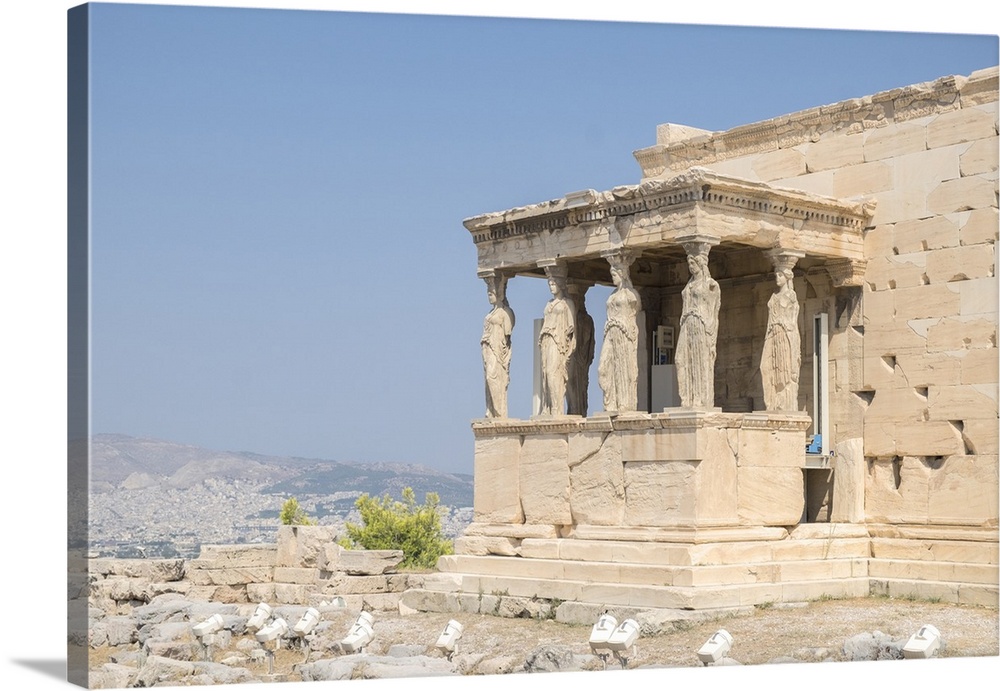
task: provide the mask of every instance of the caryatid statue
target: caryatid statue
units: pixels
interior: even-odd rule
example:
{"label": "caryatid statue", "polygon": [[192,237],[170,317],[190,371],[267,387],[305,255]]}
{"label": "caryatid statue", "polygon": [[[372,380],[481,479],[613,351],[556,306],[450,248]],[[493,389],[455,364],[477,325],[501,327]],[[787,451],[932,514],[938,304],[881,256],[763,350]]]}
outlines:
{"label": "caryatid statue", "polygon": [[793,268],[801,252],[775,250],[769,254],[774,264],[777,290],[768,301],[768,319],[760,366],[765,408],[769,411],[797,411],[799,378],[801,365],[801,341],[798,322],[799,304],[793,283]]}
{"label": "caryatid statue", "polygon": [[576,309],[567,292],[567,272],[564,264],[552,264],[545,267],[549,286],[554,297],[546,304],[539,341],[541,369],[540,415],[563,415],[571,357],[576,347],[576,328],[575,317]]}
{"label": "caryatid statue", "polygon": [[493,308],[485,318],[481,343],[485,378],[486,408],[487,417],[507,418],[507,399],[511,354],[511,335],[515,320],[513,311],[509,307],[506,295],[507,276],[493,271],[482,274],[487,286],[488,299]]}
{"label": "caryatid statue", "polygon": [[607,315],[598,371],[599,382],[604,394],[604,409],[608,411],[635,411],[637,406],[639,317],[641,308],[640,296],[633,286],[630,277],[630,265],[634,258],[633,253],[617,251],[605,255],[610,264],[611,277],[616,288],[609,297],[607,303]]}
{"label": "caryatid statue", "polygon": [[588,410],[589,370],[594,358],[595,350],[593,319],[586,310],[585,295],[591,284],[574,281],[567,284],[568,293],[576,308],[576,345],[570,363],[567,387],[567,413],[586,417]]}
{"label": "caryatid statue", "polygon": [[713,238],[696,237],[687,241],[681,240],[686,250],[690,277],[682,292],[682,313],[680,319],[675,360],[681,406],[686,408],[703,409],[714,407],[714,371],[719,323],[720,291],[718,283],[711,277],[708,267],[708,257],[710,248],[719,241]]}

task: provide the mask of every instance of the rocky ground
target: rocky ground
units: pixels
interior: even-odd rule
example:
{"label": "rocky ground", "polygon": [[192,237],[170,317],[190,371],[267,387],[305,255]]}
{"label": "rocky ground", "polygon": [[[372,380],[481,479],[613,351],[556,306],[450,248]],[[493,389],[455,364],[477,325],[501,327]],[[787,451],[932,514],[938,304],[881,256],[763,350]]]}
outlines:
{"label": "rocky ground", "polygon": [[[533,619],[512,619],[481,615],[421,613],[406,615],[375,612],[375,639],[363,655],[342,653],[340,646],[358,612],[324,607],[321,623],[303,646],[286,641],[273,658],[273,669],[260,645],[244,627],[253,606],[196,603],[176,598],[139,607],[127,616],[97,616],[91,628],[91,685],[98,688],[138,686],[401,677],[453,674],[494,674],[567,670],[601,670],[605,664],[592,655],[587,642],[591,627]],[[734,642],[727,664],[755,665],[773,662],[807,662],[898,658],[900,648],[923,623],[936,625],[945,644],[940,657],[998,656],[998,611],[928,602],[871,598],[867,599],[818,601],[795,607],[781,606],[750,608],[722,616],[698,617],[661,625],[659,632],[644,631],[627,663],[628,668],[700,666],[695,651],[721,626],[732,634]],[[191,625],[218,611],[224,615],[226,626],[210,655],[191,634]],[[451,617],[465,625],[457,653],[448,661],[433,645]],[[289,606],[275,609],[293,625],[306,607]],[[612,658],[609,669],[620,665]]]}

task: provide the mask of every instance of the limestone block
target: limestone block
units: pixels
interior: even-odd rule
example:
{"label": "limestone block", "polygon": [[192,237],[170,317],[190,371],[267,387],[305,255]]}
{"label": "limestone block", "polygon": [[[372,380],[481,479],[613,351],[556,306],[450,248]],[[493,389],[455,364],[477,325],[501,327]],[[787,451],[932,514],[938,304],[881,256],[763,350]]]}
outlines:
{"label": "limestone block", "polygon": [[930,466],[918,458],[906,456],[890,460],[877,460],[869,463],[866,491],[865,511],[867,520],[888,523],[926,523],[928,511],[928,490],[931,471]]}
{"label": "limestone block", "polygon": [[310,587],[305,585],[297,584],[292,584],[274,583],[274,602],[281,604],[307,604],[309,600]]}
{"label": "limestone block", "polygon": [[253,602],[272,602],[274,599],[274,583],[251,583],[246,586],[246,590],[248,601]]}
{"label": "limestone block", "polygon": [[836,197],[852,197],[864,195],[870,195],[891,189],[893,184],[893,166],[885,162],[878,161],[853,165],[835,170],[833,178],[833,192]]}
{"label": "limestone block", "polygon": [[695,494],[692,490],[698,463],[691,461],[633,461],[625,464],[624,473],[626,502],[625,507],[625,524],[632,526],[653,526],[692,525],[695,520]]}
{"label": "limestone block", "polygon": [[929,386],[928,408],[929,418],[935,420],[997,419],[997,392],[995,386],[987,393],[980,389],[981,385],[960,385],[956,386]]}
{"label": "limestone block", "polygon": [[[960,315],[964,317],[973,316],[983,316],[995,318],[998,312],[998,286],[996,277],[989,277],[964,281],[959,284],[960,300]],[[992,249],[990,245],[978,245],[972,247],[981,247]],[[993,273],[991,264],[991,274]]]}
{"label": "limestone block", "polygon": [[202,600],[217,603],[243,603],[248,601],[247,590],[248,585],[232,584],[234,585],[222,585],[192,586],[188,593],[188,597],[193,600]]}
{"label": "limestone block", "polygon": [[893,160],[896,178],[894,189],[878,194],[878,204],[873,220],[874,224],[892,223],[926,218],[931,215],[928,211],[927,198],[929,193],[943,181],[959,178],[959,157],[969,145],[962,144],[949,147],[899,156]]}
{"label": "limestone block", "polygon": [[980,454],[997,454],[1000,450],[1000,444],[998,444],[998,436],[996,420],[983,418],[963,421],[964,425],[961,433],[965,448],[969,451]]}
{"label": "limestone block", "polygon": [[995,314],[991,319],[980,318],[975,316],[967,317],[945,318],[928,330],[926,345],[928,352],[951,351],[980,348],[992,348],[996,347],[997,327]]}
{"label": "limestone block", "polygon": [[893,228],[893,236],[895,251],[899,254],[904,254],[957,246],[959,242],[959,232],[958,225],[950,218],[943,216],[934,216],[929,218],[896,223]]}
{"label": "limestone block", "polygon": [[867,454],[880,457],[891,456],[896,453],[896,446],[895,423],[889,420],[881,420],[864,423],[864,446]]}
{"label": "limestone block", "polygon": [[189,561],[189,568],[214,568],[274,566],[277,552],[276,544],[266,544],[264,545],[201,545],[199,558]]}
{"label": "limestone block", "polygon": [[306,584],[313,584],[317,582],[319,578],[319,571],[315,568],[287,567],[275,567],[273,579],[275,583]]}
{"label": "limestone block", "polygon": [[529,538],[520,541],[520,555],[527,558],[545,558],[556,559],[560,557],[560,541],[556,539],[545,539]]}
{"label": "limestone block", "polygon": [[742,157],[720,161],[716,161],[703,166],[715,172],[741,178],[748,180],[758,181],[763,179],[753,168],[756,157],[750,156],[742,156]]}
{"label": "limestone block", "polygon": [[979,177],[966,177],[944,181],[931,192],[927,199],[927,210],[932,213],[946,214],[959,211],[993,207],[997,205],[996,182]]}
{"label": "limestone block", "polygon": [[695,545],[690,548],[690,556],[688,562],[693,565],[702,566],[740,564],[755,564],[772,561],[772,544],[763,542],[733,542]]}
{"label": "limestone block", "polygon": [[964,108],[940,114],[933,118],[927,125],[927,148],[931,149],[993,137],[996,133],[994,125],[995,117],[992,113],[974,108]]}
{"label": "limestone block", "polygon": [[[968,79],[960,88],[960,97],[962,108],[976,106],[987,108],[991,105],[995,110],[997,102],[998,83],[997,68],[993,67],[978,70],[969,75]],[[980,104],[987,104],[987,106],[980,106]]]}
{"label": "limestone block", "polygon": [[188,579],[195,585],[245,585],[249,583],[265,583],[271,581],[274,569],[270,567],[245,567],[241,568],[209,569],[192,569],[188,575]]}
{"label": "limestone block", "polygon": [[883,289],[873,290],[866,285],[863,292],[863,311],[866,334],[869,328],[886,324],[893,321],[895,313],[895,296],[893,291]]}
{"label": "limestone block", "polygon": [[[901,351],[896,358],[897,366],[903,378],[901,386],[924,387],[930,385],[956,385],[961,383],[962,364],[960,359],[949,353],[924,353],[908,351]],[[936,324],[939,320],[933,320],[932,326]]]}
{"label": "limestone block", "polygon": [[[697,494],[696,503],[697,519],[699,523],[708,522],[715,524],[727,523],[733,525],[738,524],[737,503],[737,452],[741,430],[740,429],[707,429],[704,458],[698,467],[695,490]],[[802,439],[802,432],[796,434]]]}
{"label": "limestone block", "polygon": [[402,561],[404,557],[403,551],[398,549],[376,550],[356,549],[358,550],[343,550],[340,554],[337,569],[350,575],[377,575],[394,572]]}
{"label": "limestone block", "polygon": [[896,423],[895,428],[896,439],[895,448],[897,454],[907,456],[945,456],[957,453],[964,453],[965,449],[959,432],[950,422],[935,420],[928,421],[900,421]]}
{"label": "limestone block", "polygon": [[341,579],[337,587],[338,593],[347,594],[360,594],[386,592],[390,591],[388,576],[346,576]]}
{"label": "limestone block", "polygon": [[570,504],[573,524],[583,523],[599,525],[620,525],[624,518],[625,502],[624,479],[624,466],[622,461],[620,436],[616,434],[590,433],[586,432],[569,436],[570,477]]}
{"label": "limestone block", "polygon": [[865,281],[873,285],[878,292],[883,292],[892,288],[906,288],[919,286],[927,283],[926,268],[928,252],[912,252],[905,254],[874,257],[868,261],[865,272]]}
{"label": "limestone block", "polygon": [[455,592],[461,590],[463,581],[462,576],[456,573],[450,573],[458,567],[453,561],[445,562],[443,557],[438,566],[443,572],[426,574],[423,585],[425,589],[434,591],[447,592]]}
{"label": "limestone block", "polygon": [[520,555],[519,544],[521,542],[512,538],[502,537],[468,536],[470,537],[460,537],[455,539],[455,553],[459,555],[489,555],[516,556]]}
{"label": "limestone block", "polygon": [[800,521],[804,507],[804,482],[803,471],[799,468],[749,466],[738,468],[738,513],[741,523],[751,525],[795,525]]}
{"label": "limestone block", "polygon": [[459,599],[454,593],[420,590],[413,589],[402,593],[400,600],[400,605],[416,611],[454,613],[460,611]]}
{"label": "limestone block", "polygon": [[628,430],[620,433],[622,457],[624,461],[679,461],[702,460],[702,446],[698,437],[704,436],[704,428],[689,428],[687,429],[645,430]]}
{"label": "limestone block", "polygon": [[738,433],[738,463],[739,467],[752,466],[785,467],[801,468],[803,451],[805,444],[805,434],[800,431],[761,429],[743,427]]}
{"label": "limestone block", "polygon": [[[805,175],[783,178],[772,181],[770,184],[776,187],[790,187],[815,194],[827,196],[833,196],[833,182],[834,170],[825,170],[820,172],[811,172]],[[880,197],[879,206],[876,213],[881,209],[882,202]]]}
{"label": "limestone block", "polygon": [[520,523],[524,521],[519,492],[519,460],[521,443],[519,437],[515,435],[492,438],[479,438],[475,440],[474,491],[474,513],[476,521],[490,523]]}
{"label": "limestone block", "polygon": [[957,286],[944,283],[918,286],[913,288],[904,288],[895,290],[895,316],[897,320],[904,320],[924,318],[941,317],[958,314],[960,310],[960,294]]}
{"label": "limestone block", "polygon": [[955,523],[969,523],[979,525],[996,524],[998,517],[998,483],[1000,479],[998,474],[997,455],[954,455],[947,458],[939,469],[932,474],[929,483],[929,498],[928,509],[931,522],[944,524]]}
{"label": "limestone block", "polygon": [[336,543],[338,536],[338,529],[334,526],[281,525],[278,530],[278,538],[276,566],[291,567],[303,567],[318,568],[321,561],[325,561],[326,557],[325,546],[330,543]]}
{"label": "limestone block", "polygon": [[[910,386],[890,387],[883,386],[877,389],[870,405],[865,414],[865,424],[887,421],[893,422],[922,420],[928,404],[926,397],[922,396],[915,388]],[[894,376],[894,382],[902,381],[902,374]]]}
{"label": "limestone block", "polygon": [[532,435],[524,438],[519,464],[519,490],[525,523],[567,525],[572,522],[569,499],[568,441],[564,435]]}
{"label": "limestone block", "polygon": [[862,438],[852,438],[837,442],[834,446],[833,498],[830,513],[831,523],[844,522],[855,523],[865,521],[865,478],[866,466],[864,458],[864,443]]}
{"label": "limestone block", "polygon": [[960,562],[978,564],[997,565],[998,547],[996,543],[987,543],[959,540],[926,540],[872,537],[872,556],[877,559],[890,560],[927,560],[941,562]]}
{"label": "limestone block", "polygon": [[921,152],[926,149],[926,128],[925,124],[905,123],[891,125],[866,132],[864,139],[864,160],[873,161],[896,157],[906,154]]}
{"label": "limestone block", "polygon": [[801,147],[804,148],[807,169],[810,173],[824,170],[841,168],[864,162],[863,148],[865,143],[863,133],[843,136],[831,136]]}
{"label": "limestone block", "polygon": [[788,178],[806,174],[807,170],[805,157],[800,151],[793,149],[782,149],[775,151],[767,152],[753,158],[751,163],[752,169],[759,180],[768,181],[784,178]]}
{"label": "limestone block", "polygon": [[870,259],[876,257],[892,255],[894,246],[894,224],[885,224],[875,226],[868,230],[864,234],[864,255]]}
{"label": "limestone block", "polygon": [[960,242],[964,245],[969,245],[988,242],[995,242],[998,237],[998,225],[1000,225],[997,208],[985,208],[956,214],[958,219]]}
{"label": "limestone block", "polygon": [[943,282],[990,277],[994,275],[994,250],[992,245],[986,244],[962,246],[929,252],[926,259],[926,273],[932,284]]}
{"label": "limestone block", "polygon": [[163,582],[178,581],[184,577],[184,559],[94,559],[89,562],[88,569],[91,574],[99,574],[104,576],[113,575]]}
{"label": "limestone block", "polygon": [[961,156],[960,161],[961,172],[963,176],[967,176],[993,172],[998,169],[998,137],[993,137],[979,140],[972,144],[968,150]]}
{"label": "limestone block", "polygon": [[998,596],[998,588],[995,586],[988,586],[964,584],[960,584],[958,600],[959,604],[993,608],[996,609],[1000,600]]}

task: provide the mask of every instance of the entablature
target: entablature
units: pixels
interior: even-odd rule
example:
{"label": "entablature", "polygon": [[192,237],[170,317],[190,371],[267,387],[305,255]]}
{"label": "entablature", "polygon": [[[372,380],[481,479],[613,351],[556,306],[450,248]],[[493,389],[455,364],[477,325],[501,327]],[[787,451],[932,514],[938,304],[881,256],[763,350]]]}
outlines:
{"label": "entablature", "polygon": [[863,233],[871,221],[875,204],[841,200],[722,175],[703,168],[693,168],[669,180],[648,180],[635,185],[620,186],[604,192],[586,190],[546,202],[473,217],[463,221],[478,249],[480,270],[500,269],[514,273],[537,273],[538,262],[555,257],[571,262],[598,259],[601,254],[623,248],[636,249],[644,255],[682,256],[681,239],[694,234],[712,237],[724,244],[799,251],[808,256],[829,260],[863,262]]}

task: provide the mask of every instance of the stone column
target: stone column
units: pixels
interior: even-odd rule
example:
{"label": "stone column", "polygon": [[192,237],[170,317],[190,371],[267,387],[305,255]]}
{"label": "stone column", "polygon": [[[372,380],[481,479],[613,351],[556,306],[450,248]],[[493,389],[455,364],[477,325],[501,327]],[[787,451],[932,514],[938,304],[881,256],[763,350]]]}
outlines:
{"label": "stone column", "polygon": [[720,300],[720,289],[718,283],[711,277],[708,267],[708,257],[711,248],[720,242],[719,238],[702,235],[690,235],[678,239],[686,251],[690,277],[682,292],[682,307],[675,356],[678,381],[678,390],[682,407],[696,409],[711,409],[715,407],[714,378],[719,320]]}
{"label": "stone column", "polygon": [[606,411],[619,412],[637,410],[638,390],[638,352],[644,316],[641,310],[641,298],[631,283],[630,266],[636,256],[633,252],[618,249],[601,253],[610,264],[612,279],[616,288],[607,301],[607,316],[598,372],[600,385],[604,394],[604,407]]}
{"label": "stone column", "polygon": [[507,395],[511,354],[511,334],[515,323],[514,314],[509,306],[506,295],[507,275],[491,270],[484,270],[477,274],[486,281],[489,302],[494,307],[485,318],[481,343],[484,369],[487,417],[507,418]]}
{"label": "stone column", "polygon": [[798,322],[799,304],[793,281],[793,269],[798,259],[804,256],[803,252],[781,248],[776,248],[766,253],[773,263],[778,290],[768,300],[768,319],[760,365],[765,407],[767,411],[794,412],[798,410],[799,377],[801,366],[801,340]]}
{"label": "stone column", "polygon": [[585,297],[587,290],[594,284],[589,282],[573,281],[567,283],[568,294],[576,308],[576,346],[570,361],[567,386],[567,410],[569,414],[587,416],[588,407],[589,369],[593,361],[595,349],[594,336],[594,321],[586,310]]}
{"label": "stone column", "polygon": [[545,270],[553,297],[545,306],[543,323],[539,337],[539,345],[541,364],[541,396],[540,415],[563,415],[568,382],[570,361],[576,346],[576,309],[567,292],[567,269],[564,262],[553,259],[539,261],[538,265]]}

